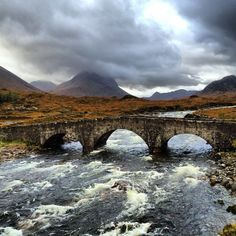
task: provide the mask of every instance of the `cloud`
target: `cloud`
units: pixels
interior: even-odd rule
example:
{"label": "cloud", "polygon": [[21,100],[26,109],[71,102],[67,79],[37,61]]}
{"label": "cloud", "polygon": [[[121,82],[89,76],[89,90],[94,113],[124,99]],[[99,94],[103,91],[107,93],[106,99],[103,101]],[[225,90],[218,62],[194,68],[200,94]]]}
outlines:
{"label": "cloud", "polygon": [[226,2],[221,0],[201,0],[195,1],[181,0],[179,1],[175,0],[171,2],[173,2],[176,6],[180,14],[185,17],[192,22],[192,26],[191,30],[194,32],[195,42],[204,47],[209,51],[214,52],[215,58],[210,55],[209,56],[203,55],[196,60],[196,64],[201,59],[203,63],[212,64],[219,64],[234,65],[236,61],[235,47],[236,45],[236,33],[235,29],[236,15],[235,13],[236,9],[236,0],[227,0]]}
{"label": "cloud", "polygon": [[[81,71],[87,70],[99,73],[108,76],[115,77],[120,84],[124,87],[143,88],[152,88],[158,86],[164,86],[197,85],[200,81],[191,72],[181,68],[181,56],[179,51],[172,41],[172,34],[165,32],[155,21],[141,21],[140,16],[142,7],[149,1],[141,1],[118,0],[114,1],[106,0],[91,0],[87,1],[57,0],[53,1],[43,0],[27,0],[23,1],[17,0],[0,0],[0,32],[1,36],[0,43],[13,52],[14,56],[18,60],[35,69],[35,73],[39,73],[39,78],[45,75],[51,75],[52,80],[62,80],[54,75],[61,75],[70,77]],[[185,11],[182,7],[180,11]],[[66,80],[70,78],[62,78]]]}

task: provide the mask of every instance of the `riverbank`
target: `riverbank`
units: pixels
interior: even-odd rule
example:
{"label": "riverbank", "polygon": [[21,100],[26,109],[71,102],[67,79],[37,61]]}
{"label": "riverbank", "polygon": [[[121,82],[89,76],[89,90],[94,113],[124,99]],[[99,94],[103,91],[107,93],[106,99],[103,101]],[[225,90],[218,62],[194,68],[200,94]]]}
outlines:
{"label": "riverbank", "polygon": [[236,196],[236,152],[222,152],[218,153],[213,153],[212,158],[214,162],[214,167],[209,171],[208,175],[210,182],[211,185],[214,186],[217,184],[219,184],[223,186],[228,190],[230,191],[232,195]]}
{"label": "riverbank", "polygon": [[16,141],[10,142],[0,141],[0,162],[12,160],[20,158],[27,155],[34,154],[38,151],[37,147],[31,146],[21,141]]}

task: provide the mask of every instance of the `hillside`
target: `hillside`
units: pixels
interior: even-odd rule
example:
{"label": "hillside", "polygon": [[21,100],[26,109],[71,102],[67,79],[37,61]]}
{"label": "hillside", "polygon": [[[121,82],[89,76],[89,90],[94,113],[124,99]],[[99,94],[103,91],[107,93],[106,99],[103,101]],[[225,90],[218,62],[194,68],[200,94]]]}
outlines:
{"label": "hillside", "polygon": [[150,98],[147,99],[151,100],[164,100],[179,99],[190,96],[198,92],[196,91],[189,91],[182,89],[180,89],[175,91],[164,93],[155,92]]}
{"label": "hillside", "polygon": [[[85,97],[79,98],[67,96],[60,96],[48,93],[14,92],[4,90],[0,90],[0,126],[4,126],[11,125],[29,123],[40,123],[77,120],[83,118],[95,118],[117,116],[131,114],[139,114],[145,112],[170,111],[183,110],[194,110],[204,108],[217,106],[236,105],[236,94],[234,93],[220,96],[216,95],[209,96],[200,96],[192,98],[187,98],[178,100],[160,101],[150,101],[142,99],[134,99],[132,98],[120,99],[112,97],[111,98],[93,97]],[[236,113],[231,112],[231,118],[236,119]]]}
{"label": "hillside", "polygon": [[50,81],[38,80],[36,81],[34,81],[30,83],[30,84],[36,88],[40,89],[42,91],[48,92],[54,90],[57,86],[57,85]]}
{"label": "hillside", "polygon": [[116,96],[117,97],[121,97],[125,95],[127,95],[127,93],[119,87],[115,80],[112,78],[103,77],[95,73],[87,72],[83,72],[78,74],[70,80],[61,84],[61,85],[57,86],[53,93],[55,93],[59,95],[63,95],[79,97],[87,96],[108,97]]}
{"label": "hillside", "polygon": [[223,92],[236,92],[236,76],[232,75],[228,76],[227,76],[219,80],[215,81],[214,81],[205,87],[201,93],[204,94],[214,93]]}
{"label": "hillside", "polygon": [[4,68],[0,66],[0,89],[6,89],[22,91],[35,91],[35,92],[39,91],[38,89],[31,85],[14,74]]}

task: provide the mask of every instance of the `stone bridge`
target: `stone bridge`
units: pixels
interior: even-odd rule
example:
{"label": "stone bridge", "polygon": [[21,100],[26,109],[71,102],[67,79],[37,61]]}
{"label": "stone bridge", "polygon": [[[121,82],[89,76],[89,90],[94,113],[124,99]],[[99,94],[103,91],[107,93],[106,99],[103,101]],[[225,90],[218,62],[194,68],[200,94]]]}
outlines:
{"label": "stone bridge", "polygon": [[80,141],[83,147],[83,152],[86,154],[106,144],[106,141],[113,132],[118,129],[124,129],[132,131],[141,137],[147,145],[149,147],[150,153],[158,152],[165,148],[169,139],[178,134],[194,134],[204,139],[217,151],[231,149],[236,138],[236,122],[219,120],[199,120],[180,118],[165,118],[145,116],[127,116],[125,117],[121,117],[94,119],[86,119],[68,122],[58,122],[43,124],[21,125],[0,128],[0,139],[9,141],[16,140],[21,140],[33,144],[40,145],[47,148],[59,146],[63,143],[63,139],[74,141]]}

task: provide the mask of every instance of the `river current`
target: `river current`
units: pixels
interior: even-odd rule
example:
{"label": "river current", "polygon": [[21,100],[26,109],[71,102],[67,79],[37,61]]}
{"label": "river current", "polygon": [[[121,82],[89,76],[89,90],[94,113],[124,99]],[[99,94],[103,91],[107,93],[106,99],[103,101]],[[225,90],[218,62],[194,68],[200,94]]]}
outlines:
{"label": "river current", "polygon": [[[64,151],[37,155],[6,162],[0,164],[0,235],[5,236],[40,235],[97,235],[112,236],[121,235],[125,236],[144,235],[184,235],[189,236],[198,235],[211,236],[216,235],[226,224],[235,221],[236,217],[226,211],[227,206],[235,204],[235,200],[225,189],[220,186],[211,187],[205,175],[212,163],[208,157],[211,148],[200,137],[185,135],[176,136],[168,142],[168,152],[155,157],[148,154],[148,149],[143,140],[133,133],[125,130],[118,130],[112,134],[105,147],[86,156],[81,156],[81,147],[79,143],[69,143],[64,145]],[[223,206],[218,200],[224,200]]]}

